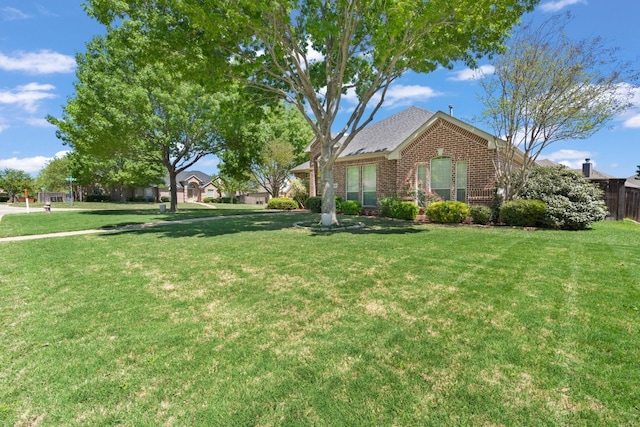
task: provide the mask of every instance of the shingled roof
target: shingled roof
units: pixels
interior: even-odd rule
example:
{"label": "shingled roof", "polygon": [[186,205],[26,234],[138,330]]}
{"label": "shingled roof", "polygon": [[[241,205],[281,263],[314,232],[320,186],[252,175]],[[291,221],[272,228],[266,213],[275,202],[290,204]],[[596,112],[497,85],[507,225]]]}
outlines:
{"label": "shingled roof", "polygon": [[344,157],[368,154],[381,153],[387,153],[391,152],[395,149],[430,119],[435,113],[414,106],[409,108],[368,126],[359,132],[350,143],[340,157]]}
{"label": "shingled roof", "polygon": [[[177,187],[180,188],[184,187],[183,183],[189,179],[190,177],[195,176],[200,182],[201,187],[211,182],[211,176],[203,172],[195,170],[190,171],[185,171],[178,173],[176,177],[177,183]],[[166,182],[166,186],[169,187],[170,185],[168,176],[165,177]]]}

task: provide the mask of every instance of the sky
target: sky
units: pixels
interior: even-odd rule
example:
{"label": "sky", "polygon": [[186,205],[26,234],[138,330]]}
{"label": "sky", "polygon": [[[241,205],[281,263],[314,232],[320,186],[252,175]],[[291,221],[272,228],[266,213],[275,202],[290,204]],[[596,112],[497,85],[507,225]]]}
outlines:
{"label": "sky", "polygon": [[[36,176],[47,162],[69,150],[55,135],[56,129],[44,120],[47,115],[61,118],[63,106],[74,95],[75,69],[75,54],[85,52],[85,46],[93,37],[104,33],[104,28],[85,14],[81,0],[0,0],[0,169],[9,168],[21,170]],[[461,63],[451,70],[439,69],[429,74],[408,73],[391,86],[383,106],[375,117],[377,121],[411,106],[417,106],[428,110],[449,112],[449,105],[453,105],[453,115],[490,133],[490,127],[479,120],[483,105],[478,100],[481,89],[474,72]],[[611,45],[620,48],[620,56],[640,66],[640,28],[637,23],[640,12],[640,0],[542,0],[533,13],[523,16],[523,20],[539,22],[556,13],[570,12],[573,18],[567,29],[568,36],[576,39],[602,37]],[[540,156],[579,169],[588,157],[597,170],[615,177],[624,178],[634,175],[640,162],[640,87],[634,97],[634,107],[611,120],[608,126],[586,140],[559,141],[551,145]],[[192,168],[210,174],[216,173],[216,159],[211,156],[202,160]],[[478,64],[486,74],[492,71],[487,59]],[[351,106],[348,97],[343,106],[346,112]]]}

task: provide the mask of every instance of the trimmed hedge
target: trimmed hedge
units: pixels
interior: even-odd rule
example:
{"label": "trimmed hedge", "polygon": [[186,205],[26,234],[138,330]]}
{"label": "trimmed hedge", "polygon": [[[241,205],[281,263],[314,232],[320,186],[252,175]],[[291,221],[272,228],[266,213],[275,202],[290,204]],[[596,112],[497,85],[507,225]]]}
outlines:
{"label": "trimmed hedge", "polygon": [[267,205],[267,209],[288,210],[297,209],[298,205],[296,201],[292,199],[284,197],[279,198],[274,198],[270,199]]}
{"label": "trimmed hedge", "polygon": [[322,203],[322,198],[318,196],[314,196],[306,199],[305,204],[306,207],[313,213],[321,213]]}
{"label": "trimmed hedge", "polygon": [[466,219],[470,212],[469,206],[465,203],[457,201],[449,201],[433,202],[427,207],[426,214],[433,222],[442,223],[460,223]]}
{"label": "trimmed hedge", "polygon": [[503,204],[500,212],[502,220],[505,224],[510,226],[533,227],[542,225],[545,217],[546,205],[545,203],[539,200],[517,199]]}

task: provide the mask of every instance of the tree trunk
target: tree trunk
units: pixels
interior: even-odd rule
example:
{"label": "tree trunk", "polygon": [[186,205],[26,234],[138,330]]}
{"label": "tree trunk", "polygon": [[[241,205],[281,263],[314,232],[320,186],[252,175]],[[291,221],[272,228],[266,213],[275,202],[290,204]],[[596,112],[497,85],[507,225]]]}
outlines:
{"label": "tree trunk", "polygon": [[174,169],[169,169],[169,174],[170,196],[170,212],[177,213],[177,185],[176,174]]}
{"label": "tree trunk", "polygon": [[330,226],[334,224],[338,224],[336,213],[334,186],[334,176],[332,162],[331,164],[321,159],[321,180],[322,198],[321,221],[321,226]]}

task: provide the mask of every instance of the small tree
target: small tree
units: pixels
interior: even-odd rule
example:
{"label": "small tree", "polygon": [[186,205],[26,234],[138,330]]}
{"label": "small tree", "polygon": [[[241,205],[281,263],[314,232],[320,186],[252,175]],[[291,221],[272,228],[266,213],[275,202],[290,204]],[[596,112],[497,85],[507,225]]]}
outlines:
{"label": "small tree", "polygon": [[15,197],[27,189],[29,193],[32,193],[34,189],[34,180],[29,174],[23,171],[9,168],[6,168],[0,172],[0,188],[4,189],[8,193],[11,198],[12,202],[15,201]]}
{"label": "small tree", "polygon": [[498,184],[504,191],[504,200],[510,200],[517,197],[528,178],[529,173],[540,153],[550,145],[561,140],[587,138],[604,127],[611,118],[629,107],[634,83],[638,80],[638,74],[632,71],[630,64],[619,60],[619,50],[607,46],[601,38],[588,39],[577,41],[569,40],[564,30],[569,21],[569,15],[552,17],[536,29],[529,25],[522,27],[510,41],[507,51],[495,63],[495,73],[484,78],[481,82],[484,92],[480,97],[484,105],[483,117],[497,135],[503,137],[506,141],[496,141],[499,155],[496,165]]}

